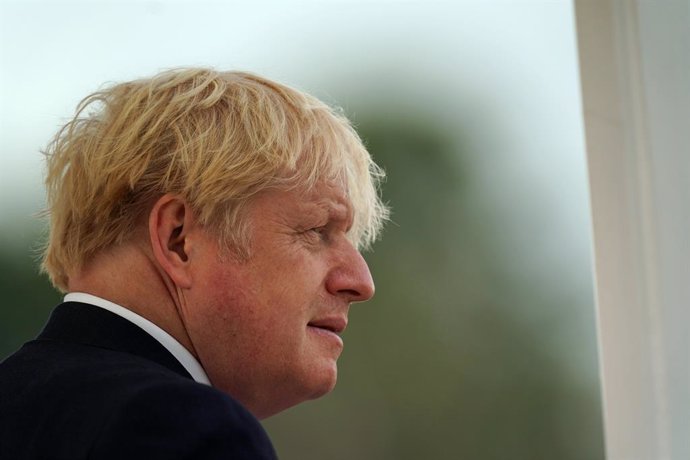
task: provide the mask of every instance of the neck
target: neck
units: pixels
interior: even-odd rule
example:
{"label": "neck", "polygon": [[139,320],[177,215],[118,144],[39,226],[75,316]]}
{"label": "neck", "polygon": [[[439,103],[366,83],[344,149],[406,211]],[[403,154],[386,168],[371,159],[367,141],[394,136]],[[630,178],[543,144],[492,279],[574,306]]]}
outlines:
{"label": "neck", "polygon": [[186,329],[181,307],[183,299],[175,285],[144,251],[132,244],[127,244],[100,253],[92,258],[79,273],[70,276],[68,288],[72,292],[82,292],[98,296],[115,303],[136,313],[157,325],[173,337],[194,356],[198,358]]}

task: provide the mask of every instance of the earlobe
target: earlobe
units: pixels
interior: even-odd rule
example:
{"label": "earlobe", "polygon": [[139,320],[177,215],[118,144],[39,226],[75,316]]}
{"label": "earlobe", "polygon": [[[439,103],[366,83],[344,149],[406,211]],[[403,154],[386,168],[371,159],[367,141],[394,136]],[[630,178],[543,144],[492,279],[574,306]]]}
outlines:
{"label": "earlobe", "polygon": [[191,209],[184,200],[174,195],[166,194],[155,202],[150,212],[148,225],[149,229],[149,238],[154,259],[162,270],[166,273],[172,282],[180,288],[187,289],[191,287],[192,280],[190,269],[189,250],[189,233],[194,221]]}

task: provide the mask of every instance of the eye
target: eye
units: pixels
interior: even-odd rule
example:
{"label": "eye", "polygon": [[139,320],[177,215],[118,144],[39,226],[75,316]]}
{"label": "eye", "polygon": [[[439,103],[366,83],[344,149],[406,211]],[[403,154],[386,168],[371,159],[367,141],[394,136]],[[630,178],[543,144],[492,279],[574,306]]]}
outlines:
{"label": "eye", "polygon": [[321,226],[317,227],[313,227],[303,232],[303,235],[311,241],[327,241],[328,237],[328,230],[327,226]]}
{"label": "eye", "polygon": [[309,232],[322,236],[324,236],[326,233],[326,226],[319,226],[321,227],[316,227],[309,229]]}

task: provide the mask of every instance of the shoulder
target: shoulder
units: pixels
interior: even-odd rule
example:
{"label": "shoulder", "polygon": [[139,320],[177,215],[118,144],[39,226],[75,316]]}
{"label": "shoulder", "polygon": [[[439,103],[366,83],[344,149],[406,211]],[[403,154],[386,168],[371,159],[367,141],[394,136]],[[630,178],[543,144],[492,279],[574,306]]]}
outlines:
{"label": "shoulder", "polygon": [[213,388],[185,379],[171,379],[166,381],[158,381],[140,385],[134,390],[128,391],[101,428],[94,442],[92,453],[93,458],[139,458],[145,455],[155,458],[191,458],[208,459],[223,458],[272,459],[276,456],[265,432],[259,423],[245,408],[228,396]]}
{"label": "shoulder", "polygon": [[217,389],[198,383],[159,364],[132,354],[74,344],[32,342],[0,365],[0,458],[41,458],[45,456],[71,458],[150,458],[193,458],[204,459],[227,458],[275,459],[271,444],[261,425],[242,405]]}

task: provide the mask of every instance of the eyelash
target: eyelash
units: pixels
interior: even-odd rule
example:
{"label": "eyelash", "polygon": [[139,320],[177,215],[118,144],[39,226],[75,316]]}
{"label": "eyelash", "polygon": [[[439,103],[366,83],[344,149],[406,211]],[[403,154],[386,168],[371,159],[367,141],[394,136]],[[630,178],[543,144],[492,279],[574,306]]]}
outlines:
{"label": "eyelash", "polygon": [[328,236],[327,233],[327,226],[323,226],[315,227],[311,228],[304,232],[306,235],[314,234],[321,240],[326,241]]}

